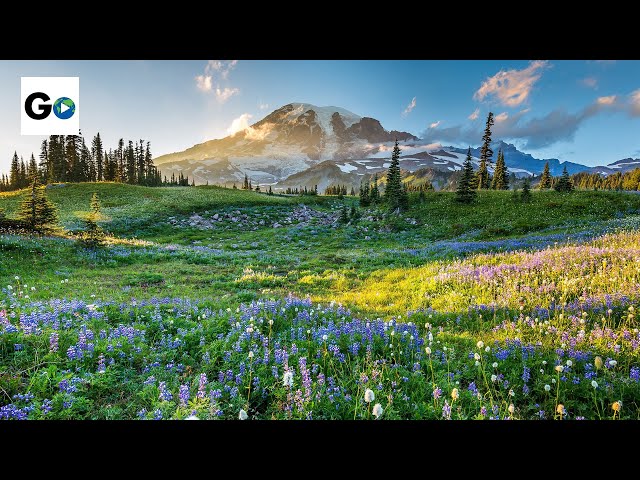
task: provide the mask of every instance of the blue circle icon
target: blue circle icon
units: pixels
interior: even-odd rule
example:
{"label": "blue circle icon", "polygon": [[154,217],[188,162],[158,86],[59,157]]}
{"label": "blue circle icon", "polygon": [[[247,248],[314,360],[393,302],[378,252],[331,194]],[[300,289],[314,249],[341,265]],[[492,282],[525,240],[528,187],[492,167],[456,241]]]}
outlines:
{"label": "blue circle icon", "polygon": [[53,114],[60,119],[65,120],[70,118],[74,115],[76,108],[75,103],[69,98],[65,97],[61,97],[56,100],[53,106]]}

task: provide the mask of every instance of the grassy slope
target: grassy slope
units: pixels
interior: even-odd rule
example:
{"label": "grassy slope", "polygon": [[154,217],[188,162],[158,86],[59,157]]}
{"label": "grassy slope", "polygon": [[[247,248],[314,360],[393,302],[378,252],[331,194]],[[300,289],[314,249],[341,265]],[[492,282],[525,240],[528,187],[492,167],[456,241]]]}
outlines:
{"label": "grassy slope", "polygon": [[[355,225],[340,228],[287,226],[277,229],[266,227],[253,231],[234,224],[214,231],[172,227],[164,221],[171,216],[185,218],[193,212],[215,212],[230,208],[238,208],[277,219],[300,202],[301,198],[270,197],[250,192],[212,187],[182,188],[149,188],[106,183],[70,185],[49,189],[50,198],[57,204],[65,227],[75,226],[75,212],[85,208],[93,191],[98,191],[106,213],[113,220],[105,225],[114,234],[144,238],[157,244],[149,248],[126,248],[123,255],[107,250],[96,257],[66,241],[11,239],[0,240],[0,283],[16,274],[39,286],[34,298],[68,295],[111,297],[121,299],[171,295],[213,297],[230,304],[264,296],[278,296],[293,292],[324,300],[339,298],[365,309],[370,307],[381,313],[380,307],[354,301],[360,288],[371,290],[371,274],[378,276],[430,264],[432,258],[404,253],[409,249],[423,249],[442,239],[479,240],[502,238],[541,230],[566,232],[639,211],[640,196],[606,192],[577,192],[571,195],[561,195],[554,192],[535,192],[531,204],[514,203],[510,192],[482,192],[475,206],[458,205],[450,193],[429,192],[425,203],[416,205],[406,214],[419,222],[394,233],[376,232],[378,225],[362,219]],[[188,248],[211,247],[219,253],[186,252],[174,255],[158,249],[169,243],[183,245]],[[12,215],[22,194],[0,194],[0,206]],[[324,211],[336,205],[337,198],[305,198]],[[384,314],[400,313],[405,306],[396,308],[385,305]],[[68,277],[74,289],[59,282]],[[384,280],[376,288],[391,288]]]}

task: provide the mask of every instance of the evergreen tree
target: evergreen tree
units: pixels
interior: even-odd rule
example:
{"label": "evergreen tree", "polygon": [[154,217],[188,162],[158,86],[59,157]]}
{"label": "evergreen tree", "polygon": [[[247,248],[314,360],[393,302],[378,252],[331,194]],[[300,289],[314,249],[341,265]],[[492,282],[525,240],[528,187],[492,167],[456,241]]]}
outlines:
{"label": "evergreen tree", "polygon": [[67,180],[67,170],[68,172],[67,162],[65,154],[65,137],[62,135],[52,135],[49,139],[49,151],[50,163],[52,167],[52,182],[63,182]]}
{"label": "evergreen tree", "polygon": [[548,160],[545,164],[542,175],[540,179],[539,186],[540,189],[547,189],[551,188],[552,184]]}
{"label": "evergreen tree", "polygon": [[20,171],[19,160],[16,152],[14,152],[14,156],[12,157],[10,169],[10,181],[9,179],[11,189],[16,189],[20,188],[21,179],[20,176]]}
{"label": "evergreen tree", "polygon": [[82,142],[80,148],[80,154],[81,174],[80,181],[84,181],[95,182],[97,173],[95,163],[91,154],[85,142],[84,138],[82,138]]}
{"label": "evergreen tree", "polygon": [[96,181],[100,182],[105,179],[105,171],[106,167],[104,157],[104,150],[101,138],[99,132],[98,132],[92,141],[92,155],[94,159],[96,168]]}
{"label": "evergreen tree", "polygon": [[531,198],[530,184],[530,180],[529,177],[525,177],[521,194],[521,201],[525,203],[526,203],[530,202]]}
{"label": "evergreen tree", "polygon": [[493,113],[489,112],[486,123],[484,133],[482,138],[483,142],[480,153],[480,164],[477,176],[477,184],[479,189],[489,189],[490,181],[488,169],[488,164],[490,164],[493,152],[490,147],[491,139],[491,127],[494,123],[493,117]]}
{"label": "evergreen tree", "polygon": [[573,184],[569,176],[567,169],[565,165],[561,176],[554,187],[555,190],[559,192],[570,192],[574,189]]}
{"label": "evergreen tree", "polygon": [[27,169],[27,179],[30,183],[35,177],[39,180],[39,176],[37,164],[34,156],[32,152],[30,159]]}
{"label": "evergreen tree", "polygon": [[47,184],[52,182],[53,178],[53,169],[49,158],[48,151],[48,140],[44,139],[41,144],[41,151],[39,157],[40,161],[39,164],[40,178],[42,183]]}
{"label": "evergreen tree", "polygon": [[498,190],[505,190],[509,188],[509,176],[504,157],[504,153],[499,149],[493,180],[491,188]]}
{"label": "evergreen tree", "polygon": [[361,182],[359,199],[359,203],[361,207],[365,207],[370,205],[371,201],[370,199],[369,182],[367,181],[363,181],[365,182]]}
{"label": "evergreen tree", "polygon": [[124,153],[126,165],[126,182],[130,184],[135,184],[137,179],[136,178],[137,169],[136,154],[133,143],[130,139]]}
{"label": "evergreen tree", "polygon": [[371,187],[370,196],[371,203],[376,204],[380,202],[380,195],[378,185],[378,176],[376,172],[374,175],[373,182]]}
{"label": "evergreen tree", "polygon": [[66,167],[67,171],[65,181],[70,181],[74,182],[81,181],[82,171],[82,167],[80,163],[80,156],[79,152],[80,148],[79,141],[79,137],[75,135],[67,135],[65,141],[65,148],[64,152]]}
{"label": "evergreen tree", "polygon": [[463,164],[462,174],[460,178],[456,192],[456,201],[463,203],[471,203],[474,199],[477,193],[475,188],[474,175],[471,152],[469,146],[466,158]]}
{"label": "evergreen tree", "polygon": [[101,212],[101,205],[97,193],[94,192],[90,202],[90,211],[84,217],[85,228],[79,238],[79,241],[86,246],[90,248],[95,248],[103,245],[105,241],[105,234],[101,227],[96,223],[103,219]]}
{"label": "evergreen tree", "polygon": [[[270,184],[267,194],[269,195],[273,195],[273,193],[271,185]],[[235,183],[234,186],[235,188]]]}
{"label": "evergreen tree", "polygon": [[27,227],[36,231],[46,232],[53,229],[56,225],[58,220],[56,207],[50,202],[46,195],[45,187],[40,185],[36,176],[31,183],[31,189],[21,204],[18,213],[18,219],[22,221]]}
{"label": "evergreen tree", "polygon": [[397,138],[392,152],[391,163],[387,171],[387,179],[384,197],[386,203],[389,210],[392,211],[405,209],[408,203],[406,189],[402,186],[400,166],[399,164],[400,150]]}
{"label": "evergreen tree", "polygon": [[244,179],[243,185],[242,189],[247,190],[249,189],[249,182],[247,174],[245,174]]}

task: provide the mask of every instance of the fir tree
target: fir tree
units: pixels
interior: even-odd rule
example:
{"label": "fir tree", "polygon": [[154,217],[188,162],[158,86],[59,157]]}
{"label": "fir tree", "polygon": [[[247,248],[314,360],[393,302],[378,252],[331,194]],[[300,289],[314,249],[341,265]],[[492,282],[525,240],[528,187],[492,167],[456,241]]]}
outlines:
{"label": "fir tree", "polygon": [[489,189],[490,181],[488,169],[488,164],[490,164],[493,152],[490,147],[491,139],[491,127],[494,123],[493,117],[493,113],[489,112],[486,123],[484,133],[482,138],[483,142],[480,153],[480,164],[477,176],[477,184],[479,189]]}
{"label": "fir tree", "polygon": [[102,219],[101,208],[97,193],[94,192],[90,202],[90,211],[85,215],[84,219],[85,229],[80,236],[79,239],[81,243],[90,248],[95,248],[103,245],[105,241],[105,234],[101,227],[96,223]]}
{"label": "fir tree", "polygon": [[529,177],[525,177],[520,198],[523,203],[527,203],[531,201],[530,181]]}
{"label": "fir tree", "polygon": [[567,169],[565,165],[561,176],[554,187],[555,190],[559,192],[570,192],[574,189],[573,184],[569,176]]}
{"label": "fir tree", "polygon": [[19,209],[18,217],[27,227],[36,231],[46,232],[54,229],[58,221],[56,208],[49,200],[46,195],[45,187],[40,185],[36,177],[32,181],[30,191],[22,202]]}
{"label": "fir tree", "polygon": [[10,179],[9,181],[11,189],[16,189],[20,188],[21,179],[20,178],[20,171],[19,160],[16,152],[14,152],[14,156],[12,157],[10,169]]}
{"label": "fir tree", "polygon": [[40,178],[42,183],[46,184],[51,182],[53,178],[53,171],[49,157],[48,152],[48,140],[44,139],[41,144],[41,151],[39,156],[40,160],[39,164]]}
{"label": "fir tree", "polygon": [[369,206],[371,202],[370,200],[369,183],[368,181],[363,181],[365,182],[362,182],[360,187],[359,204],[361,207],[365,207]]}
{"label": "fir tree", "polygon": [[380,202],[380,195],[378,185],[378,176],[375,172],[374,176],[370,194],[371,203],[376,204]]}
{"label": "fir tree", "polygon": [[392,211],[405,209],[408,203],[405,198],[407,195],[406,191],[403,187],[401,179],[401,174],[399,162],[400,154],[397,138],[392,152],[391,163],[387,171],[387,179],[384,197],[386,203],[389,210]]}
{"label": "fir tree", "polygon": [[104,151],[102,141],[98,132],[92,141],[92,155],[94,159],[96,168],[96,181],[100,182],[105,179],[105,171]]}
{"label": "fir tree", "polygon": [[462,174],[460,178],[456,192],[456,200],[462,203],[471,203],[474,199],[476,195],[476,191],[474,179],[474,173],[471,152],[469,146],[466,158],[463,164]]}
{"label": "fir tree", "polygon": [[493,180],[491,188],[498,190],[505,190],[509,188],[509,179],[508,172],[502,150],[499,150],[495,168]]}
{"label": "fir tree", "polygon": [[551,188],[552,184],[548,160],[545,164],[542,175],[540,179],[539,186],[540,189],[547,189]]}

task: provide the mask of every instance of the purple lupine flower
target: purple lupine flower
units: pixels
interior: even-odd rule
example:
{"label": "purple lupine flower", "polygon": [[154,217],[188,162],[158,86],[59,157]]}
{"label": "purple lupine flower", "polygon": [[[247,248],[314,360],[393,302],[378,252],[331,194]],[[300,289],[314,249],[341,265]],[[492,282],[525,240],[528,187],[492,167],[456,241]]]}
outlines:
{"label": "purple lupine flower", "polygon": [[212,403],[217,399],[221,397],[222,395],[222,394],[221,390],[217,389],[210,391],[210,396]]}
{"label": "purple lupine flower", "polygon": [[485,406],[484,405],[481,407],[480,414],[484,417],[488,416],[487,415],[487,410]]}
{"label": "purple lupine flower", "polygon": [[201,373],[200,375],[199,382],[199,386],[197,394],[197,398],[204,398],[205,396],[205,390],[207,383],[207,377],[205,373]]}
{"label": "purple lupine flower", "polygon": [[180,403],[181,406],[186,406],[188,401],[190,397],[189,388],[187,385],[181,385],[179,389],[179,393]]}
{"label": "purple lupine flower", "polygon": [[522,377],[521,377],[524,382],[525,383],[527,383],[529,381],[530,377],[530,368],[526,366],[524,366],[523,371]]}
{"label": "purple lupine flower", "polygon": [[467,389],[472,392],[473,395],[476,396],[478,392],[475,382],[475,381],[470,383]]}
{"label": "purple lupine flower", "polygon": [[443,404],[442,411],[442,417],[446,419],[451,419],[451,406],[449,405],[447,400],[445,398],[444,406]]}
{"label": "purple lupine flower", "polygon": [[163,416],[162,412],[160,409],[156,409],[154,412],[154,420],[162,420]]}
{"label": "purple lupine flower", "polygon": [[57,352],[58,350],[58,341],[59,337],[57,332],[53,332],[50,336],[49,340],[50,344],[50,352]]}
{"label": "purple lupine flower", "polygon": [[173,397],[172,396],[171,392],[169,392],[166,388],[166,382],[162,381],[161,381],[158,386],[160,393],[158,398],[162,401],[171,401]]}
{"label": "purple lupine flower", "polygon": [[433,391],[432,396],[433,394],[434,399],[437,400],[441,397],[442,393],[442,390],[438,387],[436,387]]}
{"label": "purple lupine flower", "polygon": [[145,419],[147,413],[146,409],[142,408],[137,414],[138,418],[141,419]]}
{"label": "purple lupine flower", "polygon": [[42,414],[45,415],[49,413],[51,411],[52,407],[52,401],[48,399],[45,399],[42,404],[41,407]]}
{"label": "purple lupine flower", "polygon": [[98,373],[104,373],[106,370],[105,362],[105,358],[103,354],[101,353],[98,358]]}
{"label": "purple lupine flower", "polygon": [[640,368],[635,366],[630,368],[630,378],[636,382],[640,381]]}

